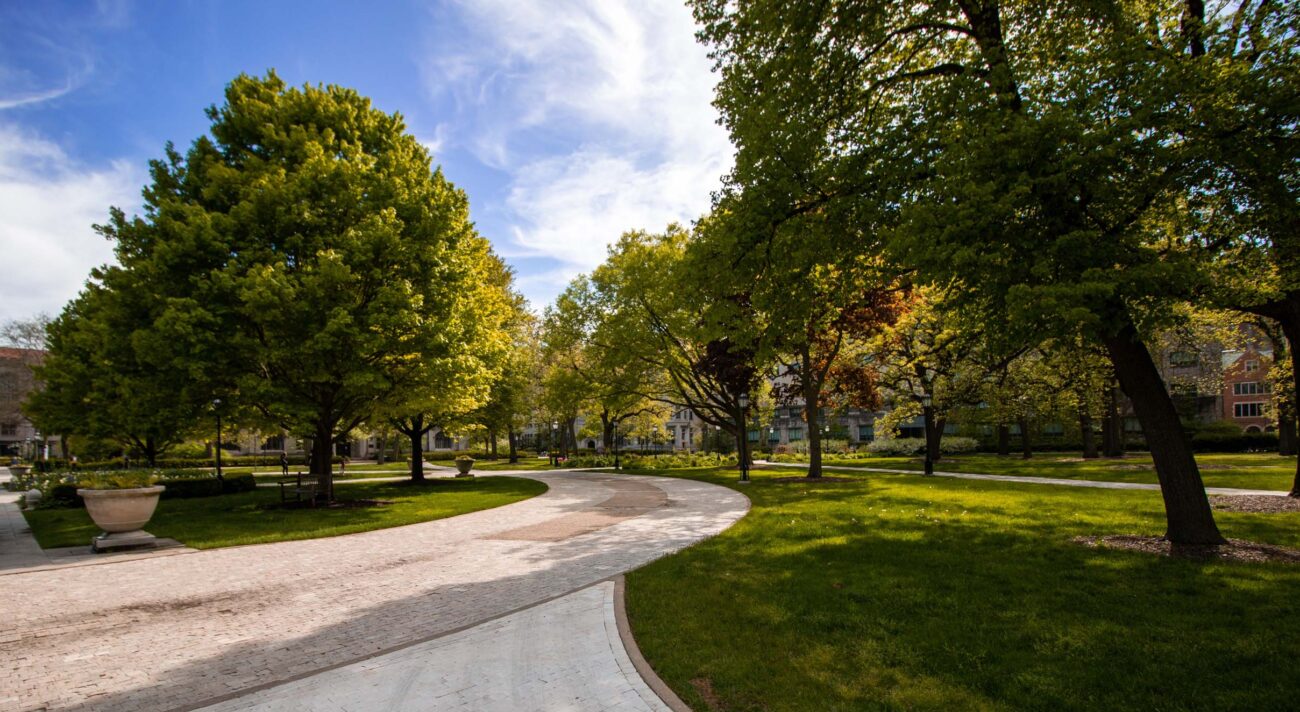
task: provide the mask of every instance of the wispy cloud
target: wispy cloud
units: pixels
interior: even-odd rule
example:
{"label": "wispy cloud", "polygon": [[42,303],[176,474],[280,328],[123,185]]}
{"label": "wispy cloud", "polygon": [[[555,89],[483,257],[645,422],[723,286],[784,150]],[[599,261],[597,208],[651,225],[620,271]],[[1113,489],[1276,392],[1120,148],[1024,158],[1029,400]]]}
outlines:
{"label": "wispy cloud", "polygon": [[733,151],[711,104],[714,79],[704,49],[694,42],[695,27],[688,10],[677,2],[582,0],[564,3],[508,0],[477,0],[460,4],[456,19],[466,29],[450,39],[440,34],[423,65],[431,97],[451,97],[458,109],[458,121],[449,130],[486,165],[506,171],[512,177],[504,208],[511,221],[509,244],[497,246],[505,254],[552,257],[561,263],[555,273],[570,275],[591,269],[604,259],[606,246],[628,229],[659,229],[671,221],[689,221],[709,209],[710,194],[731,164]]}
{"label": "wispy cloud", "polygon": [[41,312],[57,314],[84,284],[91,268],[113,260],[111,244],[93,231],[92,225],[106,220],[110,204],[122,207],[129,213],[139,205],[138,188],[145,180],[144,171],[121,160],[102,167],[86,167],[72,160],[61,147],[35,133],[0,123],[0,260],[3,276],[0,280],[0,321],[26,318]]}

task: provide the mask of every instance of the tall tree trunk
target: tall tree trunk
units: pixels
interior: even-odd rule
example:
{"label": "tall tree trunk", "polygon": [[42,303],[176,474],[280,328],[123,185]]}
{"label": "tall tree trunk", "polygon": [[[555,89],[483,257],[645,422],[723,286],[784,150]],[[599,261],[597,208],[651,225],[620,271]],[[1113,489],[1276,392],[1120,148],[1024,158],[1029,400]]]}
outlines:
{"label": "tall tree trunk", "polygon": [[387,441],[386,433],[377,437],[376,462],[377,465],[381,465],[385,463],[385,460]]}
{"label": "tall tree trunk", "polygon": [[509,454],[509,458],[508,463],[513,464],[518,463],[518,456],[516,438],[516,433],[512,423],[507,425],[507,431]]}
{"label": "tall tree trunk", "polygon": [[316,477],[318,495],[322,500],[331,498],[332,488],[333,428],[332,424],[317,422],[312,447],[311,473]]}
{"label": "tall tree trunk", "polygon": [[1079,411],[1079,423],[1081,431],[1081,436],[1083,455],[1083,459],[1094,459],[1098,457],[1098,452],[1093,431],[1093,420],[1091,414],[1084,410]]}
{"label": "tall tree trunk", "polygon": [[613,433],[615,426],[610,420],[608,409],[602,409],[600,413],[601,425],[601,432],[602,448],[607,453],[611,452],[614,445],[613,440]]}
{"label": "tall tree trunk", "polygon": [[997,426],[997,454],[1001,456],[1009,456],[1010,450],[1010,435],[1009,426],[1004,423]]}
{"label": "tall tree trunk", "polygon": [[1018,419],[1017,423],[1020,430],[1022,459],[1028,459],[1032,458],[1033,451],[1028,419],[1023,417]]}
{"label": "tall tree trunk", "polygon": [[[1296,410],[1300,412],[1300,295],[1289,299],[1292,308],[1285,318],[1278,320],[1288,343],[1288,349],[1291,359],[1293,381],[1292,401]],[[1297,458],[1297,466],[1292,487],[1289,494],[1293,497],[1300,497],[1300,458]],[[1295,442],[1295,411],[1291,417],[1292,441]]]}
{"label": "tall tree trunk", "polygon": [[1103,454],[1107,457],[1122,457],[1125,453],[1123,422],[1119,412],[1119,388],[1112,384],[1108,389],[1106,408],[1106,413],[1103,420]]}
{"label": "tall tree trunk", "polygon": [[65,463],[69,460],[68,440],[67,435],[60,435],[60,446],[61,456]]}
{"label": "tall tree trunk", "polygon": [[1165,506],[1167,523],[1165,538],[1175,545],[1221,544],[1225,541],[1217,528],[1197,465],[1173,403],[1151,355],[1125,312],[1125,321],[1117,333],[1104,336],[1103,341],[1114,367],[1120,385],[1131,401],[1142,428],[1155,465]]}
{"label": "tall tree trunk", "polygon": [[801,377],[800,382],[805,402],[805,419],[807,424],[809,464],[807,478],[819,478],[823,475],[822,466],[821,431],[819,423],[820,411],[820,383],[813,376],[813,366],[810,349],[805,345],[800,354]]}
{"label": "tall tree trunk", "polygon": [[942,431],[946,419],[935,418],[933,406],[923,406],[923,427],[926,457],[931,463],[937,463],[941,456],[941,443]]}
{"label": "tall tree trunk", "polygon": [[410,441],[410,452],[411,464],[410,477],[412,482],[422,482],[426,479],[424,469],[422,440],[426,431],[423,431],[419,428],[415,428],[408,434]]}
{"label": "tall tree trunk", "polygon": [[1279,454],[1283,456],[1293,456],[1297,454],[1297,425],[1294,413],[1282,413],[1278,425],[1279,447]]}

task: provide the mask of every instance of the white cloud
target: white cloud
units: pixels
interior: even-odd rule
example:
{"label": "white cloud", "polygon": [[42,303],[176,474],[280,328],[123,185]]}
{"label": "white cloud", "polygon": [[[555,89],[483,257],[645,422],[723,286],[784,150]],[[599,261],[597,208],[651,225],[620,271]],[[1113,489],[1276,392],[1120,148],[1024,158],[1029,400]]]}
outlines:
{"label": "white cloud", "polygon": [[106,220],[111,204],[131,212],[139,208],[138,192],[145,179],[143,171],[121,160],[96,169],[76,164],[57,144],[13,126],[0,124],[0,321],[28,318],[43,311],[56,315],[82,287],[92,268],[113,260],[111,244],[92,230],[92,225]]}
{"label": "white cloud", "polygon": [[450,92],[460,113],[454,130],[481,161],[512,176],[505,208],[512,222],[510,244],[497,246],[504,255],[553,257],[563,263],[560,273],[570,274],[593,268],[605,258],[605,247],[628,229],[662,229],[668,222],[693,220],[709,208],[711,194],[731,164],[733,151],[712,105],[714,77],[704,48],[695,43],[693,18],[680,2],[588,0],[560,3],[543,0],[467,0],[459,6],[461,19],[471,29],[459,44],[438,43],[423,66],[432,96]]}

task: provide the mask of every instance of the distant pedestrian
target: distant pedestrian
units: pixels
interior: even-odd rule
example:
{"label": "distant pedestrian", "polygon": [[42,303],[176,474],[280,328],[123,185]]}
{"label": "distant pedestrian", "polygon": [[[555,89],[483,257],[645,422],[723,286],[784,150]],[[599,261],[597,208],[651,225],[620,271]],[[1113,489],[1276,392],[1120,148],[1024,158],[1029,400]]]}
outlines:
{"label": "distant pedestrian", "polygon": [[289,461],[286,453],[282,452],[279,459],[283,477],[287,477],[289,473]]}

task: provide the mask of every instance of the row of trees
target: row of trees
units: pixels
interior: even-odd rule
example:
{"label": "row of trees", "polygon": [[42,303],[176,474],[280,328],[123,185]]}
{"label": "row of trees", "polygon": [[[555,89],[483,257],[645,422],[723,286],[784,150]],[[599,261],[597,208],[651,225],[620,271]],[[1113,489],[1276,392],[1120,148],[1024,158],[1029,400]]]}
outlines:
{"label": "row of trees", "polygon": [[1300,280],[1296,244],[1297,9],[1249,0],[1208,11],[1203,3],[1053,3],[982,0],[902,4],[864,0],[835,4],[693,0],[694,10],[721,76],[715,100],[739,153],[712,213],[691,229],[626,233],[595,272],[574,282],[548,314],[544,338],[577,381],[601,384],[593,398],[604,422],[617,422],[653,402],[689,409],[744,441],[744,422],[776,401],[800,400],[806,408],[812,476],[819,474],[818,419],[821,408],[847,402],[870,408],[882,395],[894,405],[893,422],[923,414],[933,458],[947,416],[979,403],[1002,434],[1051,412],[1077,417],[1087,454],[1094,454],[1093,420],[1102,419],[1102,450],[1120,448],[1117,387],[1129,398],[1152,453],[1166,506],[1168,539],[1180,544],[1221,542],[1180,417],[1151,349],[1206,315],[1232,313],[1258,322],[1272,338],[1280,372],[1294,375],[1279,404],[1284,443],[1295,428],[1295,345],[1300,336]]}
{"label": "row of trees", "polygon": [[364,424],[392,424],[412,439],[413,476],[422,477],[420,441],[429,426],[468,423],[514,432],[522,381],[531,369],[526,348],[533,325],[508,269],[469,221],[467,197],[435,169],[425,148],[406,132],[400,116],[382,113],[352,90],[334,86],[289,88],[272,72],[263,77],[240,76],[227,87],[224,105],[206,110],[212,127],[182,155],[168,144],[164,159],[152,162],[143,215],[131,217],[116,209],[98,230],[115,244],[117,264],[96,269],[85,289],[48,328],[48,354],[37,374],[45,386],[31,397],[26,411],[42,430],[123,441],[152,462],[216,410],[237,425],[286,431],[312,443],[312,470],[327,488],[334,443]]}

